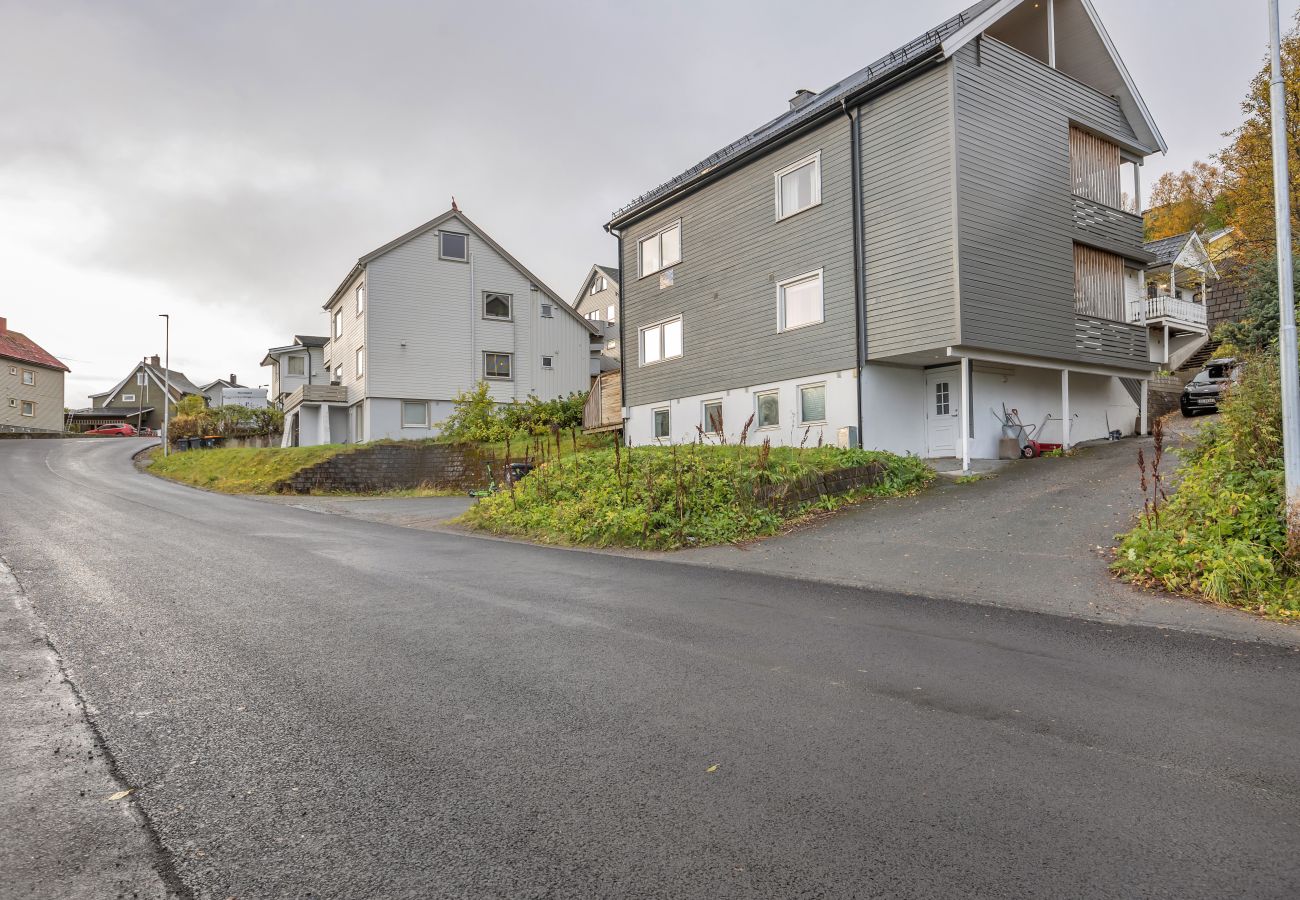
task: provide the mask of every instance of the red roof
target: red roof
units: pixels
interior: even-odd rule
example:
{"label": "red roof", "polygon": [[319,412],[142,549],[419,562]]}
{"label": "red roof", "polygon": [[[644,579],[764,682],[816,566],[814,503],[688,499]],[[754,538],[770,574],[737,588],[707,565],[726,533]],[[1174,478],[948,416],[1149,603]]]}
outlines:
{"label": "red roof", "polygon": [[62,370],[66,372],[70,370],[67,366],[43,349],[24,334],[6,329],[0,329],[0,358],[5,358],[40,366]]}

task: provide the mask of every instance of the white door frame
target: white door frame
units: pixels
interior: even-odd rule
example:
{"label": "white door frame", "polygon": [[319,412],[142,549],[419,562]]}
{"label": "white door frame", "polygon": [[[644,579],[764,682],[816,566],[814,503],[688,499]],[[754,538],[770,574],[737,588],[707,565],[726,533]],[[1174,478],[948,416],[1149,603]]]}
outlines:
{"label": "white door frame", "polygon": [[[959,455],[961,448],[961,413],[964,395],[962,391],[961,366],[955,365],[925,370],[925,428],[927,457],[934,458]],[[937,449],[933,440],[932,426],[940,419],[947,419],[946,423],[951,430],[952,438],[949,444]],[[937,412],[937,398],[934,385],[947,382],[947,416]]]}

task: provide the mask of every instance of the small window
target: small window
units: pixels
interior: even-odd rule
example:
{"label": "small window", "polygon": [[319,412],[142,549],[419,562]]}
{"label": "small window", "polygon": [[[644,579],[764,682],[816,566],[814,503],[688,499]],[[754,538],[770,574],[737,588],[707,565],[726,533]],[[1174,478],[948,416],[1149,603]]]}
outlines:
{"label": "small window", "polygon": [[775,391],[761,393],[756,395],[756,420],[758,428],[772,428],[779,427],[780,421],[779,394]]}
{"label": "small window", "polygon": [[364,310],[365,294],[364,285],[359,284],[355,290],[356,315],[360,316]]}
{"label": "small window", "polygon": [[440,232],[440,258],[458,261],[467,261],[468,240],[466,234],[451,232]]}
{"label": "small window", "polygon": [[512,298],[509,294],[494,292],[484,292],[484,309],[483,314],[484,318],[507,320],[512,319]]}
{"label": "small window", "polygon": [[287,373],[292,376],[301,376],[305,375],[305,357],[298,355],[287,357]]}
{"label": "small window", "polygon": [[541,367],[548,370],[553,368],[553,357],[549,355],[543,355],[541,358]]}
{"label": "small window", "polygon": [[30,370],[22,370],[22,383],[25,385],[34,385],[34,372]]}
{"label": "small window", "polygon": [[935,413],[939,416],[947,416],[951,415],[951,403],[950,384],[945,381],[935,383]]}
{"label": "small window", "polygon": [[826,385],[811,385],[800,388],[799,394],[800,404],[800,423],[804,425],[826,423]]}
{"label": "small window", "polygon": [[136,394],[132,393],[123,393],[120,400],[124,403],[132,403],[136,402]]}
{"label": "small window", "polygon": [[681,316],[677,318],[645,328],[641,330],[641,360],[643,366],[683,356],[683,328]]}
{"label": "small window", "polygon": [[334,373],[335,380],[341,382],[343,377],[343,368],[342,363],[336,366]]}
{"label": "small window", "polygon": [[612,323],[616,322],[616,306],[612,304],[606,308],[606,321]]}
{"label": "small window", "polygon": [[33,417],[35,414],[35,403],[31,401],[23,401],[21,407],[21,415],[27,417]]}
{"label": "small window", "polygon": [[670,410],[667,408],[654,409],[652,413],[653,421],[653,436],[655,440],[668,440],[671,432],[671,421]]}
{"label": "small window", "polygon": [[821,203],[820,151],[815,154],[775,173],[775,190],[776,218],[780,220],[817,205]]}
{"label": "small window", "polygon": [[12,408],[17,408],[18,403],[16,398],[9,398],[9,406]]}
{"label": "small window", "polygon": [[511,373],[512,353],[484,352],[484,373],[486,378],[493,379],[511,379]]}
{"label": "small window", "polygon": [[640,265],[640,274],[644,277],[681,262],[681,220],[651,236],[639,241]]}
{"label": "small window", "polygon": [[606,343],[606,349],[612,350],[617,347],[617,342],[612,340]]}
{"label": "small window", "polygon": [[355,372],[357,377],[360,377],[364,375],[364,347],[358,347],[355,356]]}
{"label": "small window", "polygon": [[402,427],[427,427],[429,422],[428,403],[421,401],[402,401]]}
{"label": "small window", "polygon": [[342,318],[342,309],[340,308],[334,312],[334,326],[333,335],[335,339],[340,339],[343,333]]}
{"label": "small window", "polygon": [[9,366],[9,371],[10,375],[17,375],[17,367],[13,366]]}
{"label": "small window", "polygon": [[721,434],[723,430],[723,413],[721,401],[706,401],[703,405],[703,421],[702,425],[704,432],[712,434]]}
{"label": "small window", "polygon": [[543,318],[553,318],[553,308],[551,304],[547,303],[542,303],[540,306],[540,316]]}
{"label": "small window", "polygon": [[822,271],[813,272],[778,284],[779,330],[786,331],[823,322],[823,286]]}
{"label": "small window", "polygon": [[136,384],[141,386],[145,385],[146,381],[146,374],[143,370],[136,373]]}

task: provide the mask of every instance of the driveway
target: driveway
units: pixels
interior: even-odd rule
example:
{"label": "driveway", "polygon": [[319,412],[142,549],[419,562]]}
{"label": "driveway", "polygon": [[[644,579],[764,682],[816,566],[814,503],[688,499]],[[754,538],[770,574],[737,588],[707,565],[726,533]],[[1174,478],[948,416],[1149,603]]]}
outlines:
{"label": "driveway", "polygon": [[[116,779],[135,792],[122,801],[144,818],[161,880],[126,893],[116,870],[86,897],[157,895],[169,884],[194,897],[610,897],[1172,898],[1295,897],[1300,892],[1299,653],[1287,647],[1064,618],[677,563],[545,548],[384,524],[194,490],[135,471],[126,445],[84,441],[0,443],[0,552],[64,664]],[[87,875],[78,858],[34,851],[32,819],[104,812],[103,789],[14,791],[0,795],[0,856],[32,861],[14,895],[71,896]],[[16,770],[56,765],[53,747],[1,745]],[[37,678],[31,702],[50,706]]]}
{"label": "driveway", "polygon": [[[1242,612],[1137,590],[1111,577],[1107,568],[1116,534],[1128,529],[1142,502],[1136,457],[1139,447],[1151,458],[1150,438],[1085,444],[1074,457],[1018,461],[1001,468],[995,476],[964,484],[941,477],[935,487],[914,497],[866,503],[789,534],[740,547],[724,546],[675,553],[672,559],[690,564],[1023,609],[1108,622],[1180,628],[1225,636],[1300,643],[1300,627],[1263,621]],[[1168,474],[1177,467],[1177,458],[1168,454],[1163,468]]]}

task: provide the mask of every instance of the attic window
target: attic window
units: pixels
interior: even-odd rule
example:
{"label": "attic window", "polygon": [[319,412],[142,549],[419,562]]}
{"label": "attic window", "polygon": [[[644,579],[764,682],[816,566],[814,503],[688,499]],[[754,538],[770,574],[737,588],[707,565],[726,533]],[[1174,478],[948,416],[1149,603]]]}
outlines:
{"label": "attic window", "polygon": [[468,242],[466,234],[453,232],[439,232],[440,244],[440,257],[443,259],[459,261],[467,261],[467,248]]}
{"label": "attic window", "polygon": [[511,306],[512,300],[511,295],[497,292],[484,292],[484,310],[483,314],[485,318],[509,321],[512,317]]}
{"label": "attic window", "polygon": [[542,303],[540,306],[540,316],[543,318],[553,318],[553,308],[551,304],[547,303]]}

